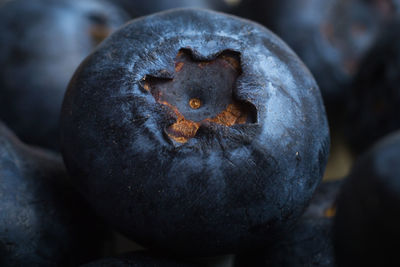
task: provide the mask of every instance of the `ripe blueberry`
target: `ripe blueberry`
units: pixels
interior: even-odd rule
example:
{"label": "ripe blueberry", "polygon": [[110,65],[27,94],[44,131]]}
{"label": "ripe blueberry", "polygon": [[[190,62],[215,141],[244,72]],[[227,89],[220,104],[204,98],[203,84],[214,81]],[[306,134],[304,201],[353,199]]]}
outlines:
{"label": "ripe blueberry", "polygon": [[64,100],[61,119],[62,127],[62,149],[65,162],[77,185],[98,212],[123,233],[145,246],[167,249],[176,253],[209,254],[226,253],[260,246],[274,241],[279,232],[284,231],[294,223],[308,203],[323,174],[329,148],[329,135],[326,117],[318,86],[301,61],[282,41],[262,26],[239,18],[210,11],[194,9],[179,9],[134,20],[115,33],[81,64],[71,81]]}
{"label": "ripe blueberry", "polygon": [[307,209],[293,229],[284,234],[276,244],[260,251],[254,251],[250,254],[237,256],[235,262],[235,267],[246,266],[280,266],[284,267],[299,266],[335,266],[333,247],[332,240],[333,239],[332,232],[333,218],[335,214],[335,201],[341,185],[342,181],[335,181],[331,182],[324,182],[317,188],[316,193]]}
{"label": "ripe blueberry", "polygon": [[0,122],[0,266],[74,266],[92,259],[100,254],[102,248],[100,242],[103,235],[98,222],[88,208],[86,203],[73,188],[68,179],[61,157],[49,152],[27,146],[18,140],[4,125]]}
{"label": "ripe blueberry", "polygon": [[400,90],[399,86],[400,80],[400,19],[391,23],[378,39],[372,49],[367,53],[351,87],[348,93],[348,104],[347,111],[346,131],[349,143],[355,152],[362,153],[367,149],[375,142],[387,134],[400,128]]}
{"label": "ripe blueberry", "polygon": [[340,117],[336,118],[343,110],[346,98],[346,92],[360,65],[360,61],[372,44],[387,21],[394,17],[399,11],[399,0],[385,0],[381,1],[373,0],[332,0],[316,1],[312,0],[296,1],[285,0],[280,2],[272,12],[271,16],[266,17],[272,20],[271,28],[289,44],[311,70],[319,85],[330,117],[341,121]]}
{"label": "ripe blueberry", "polygon": [[399,264],[398,251],[398,241],[400,237],[400,162],[400,132],[398,131],[381,140],[359,158],[355,164],[349,176],[343,185],[337,201],[337,212],[334,222],[334,247],[338,266],[395,266]]}
{"label": "ripe blueberry", "polygon": [[64,94],[68,83],[74,71],[81,61],[92,51],[95,46],[113,30],[124,22],[125,16],[122,12],[113,6],[100,0],[38,0],[32,1],[16,0],[5,3],[0,9],[0,117],[24,142],[54,149],[59,149],[59,115]]}

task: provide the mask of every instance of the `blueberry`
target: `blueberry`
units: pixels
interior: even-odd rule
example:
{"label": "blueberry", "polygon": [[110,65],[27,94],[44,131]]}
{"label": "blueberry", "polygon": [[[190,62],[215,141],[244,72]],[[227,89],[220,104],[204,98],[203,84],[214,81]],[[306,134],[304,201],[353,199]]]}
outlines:
{"label": "blueberry", "polygon": [[280,2],[272,11],[270,16],[265,16],[269,21],[273,30],[289,44],[310,69],[320,86],[331,122],[335,119],[341,122],[342,118],[335,118],[344,110],[346,91],[354,76],[360,64],[360,60],[372,44],[387,21],[399,13],[400,1],[396,0],[378,1],[352,0],[331,0],[317,1],[313,0],[297,1],[285,0]]}
{"label": "blueberry", "polygon": [[103,229],[100,224],[79,195],[74,189],[67,178],[65,169],[60,156],[43,150],[27,146],[17,139],[4,125],[0,122],[0,266],[74,266],[98,256],[102,249],[100,241],[104,238]]}
{"label": "blueberry", "polygon": [[398,241],[400,237],[400,162],[400,132],[398,131],[381,140],[359,158],[355,164],[348,178],[343,185],[337,201],[337,212],[334,222],[334,247],[338,266],[398,266],[400,261],[398,255]]}
{"label": "blueberry", "polygon": [[324,107],[315,81],[299,59],[284,43],[264,27],[246,20],[216,12],[197,9],[179,9],[134,20],[112,35],[91,55],[81,65],[72,78],[64,100],[61,119],[63,156],[76,184],[98,212],[120,231],[144,246],[168,250],[172,252],[209,255],[243,250],[273,242],[279,232],[284,231],[294,223],[309,201],[323,174],[329,148],[329,135]]}
{"label": "blueberry", "polygon": [[235,262],[235,267],[248,266],[256,267],[267,266],[285,266],[289,267],[294,266],[334,266],[334,256],[332,240],[332,233],[333,217],[335,214],[335,200],[342,183],[341,181],[336,181],[332,182],[324,182],[318,187],[310,205],[292,230],[284,234],[279,241],[271,247],[266,248],[260,251],[253,251],[246,255],[237,255]]}
{"label": "blueberry", "polygon": [[0,118],[25,142],[53,149],[58,149],[59,127],[58,122],[62,101],[67,85],[74,71],[84,57],[88,55],[98,43],[125,20],[125,14],[113,6],[99,0],[55,0],[40,0],[32,1],[17,0],[8,2],[1,6],[0,12]]}
{"label": "blueberry", "polygon": [[387,134],[400,128],[400,92],[399,88],[400,78],[400,19],[389,24],[386,29],[369,52],[367,53],[351,87],[348,93],[348,98],[346,130],[348,141],[354,152],[361,153],[367,149],[375,142]]}

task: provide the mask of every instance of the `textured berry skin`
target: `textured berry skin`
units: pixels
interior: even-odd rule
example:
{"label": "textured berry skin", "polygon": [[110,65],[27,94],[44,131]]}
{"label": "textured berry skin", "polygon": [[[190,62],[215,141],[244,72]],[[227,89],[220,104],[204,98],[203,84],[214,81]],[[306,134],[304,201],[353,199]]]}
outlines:
{"label": "textured berry skin", "polygon": [[89,210],[88,206],[75,190],[70,183],[60,156],[46,151],[24,145],[0,122],[0,266],[75,266],[94,258],[101,253],[101,241],[104,232],[100,231],[99,223]]}
{"label": "textured berry skin", "polygon": [[399,228],[400,222],[400,132],[397,131],[382,139],[358,159],[342,188],[337,201],[337,213],[334,223],[334,244],[337,266],[395,266],[399,265],[398,248],[398,241],[400,237],[400,232]]}
{"label": "textured berry skin", "polygon": [[314,196],[310,204],[305,212],[292,230],[284,234],[277,244],[261,251],[255,251],[247,255],[237,255],[235,262],[235,267],[250,266],[254,267],[279,266],[285,267],[298,266],[318,266],[331,267],[335,266],[333,246],[332,242],[333,238],[332,234],[333,218],[335,214],[335,202],[342,183],[341,181],[335,181],[331,182],[324,182],[318,187]]}
{"label": "textured berry skin", "polygon": [[393,131],[400,129],[400,55],[400,20],[398,19],[392,22],[377,40],[372,48],[366,55],[352,85],[348,93],[348,99],[346,129],[348,140],[354,152],[361,153],[365,151],[378,140]]}
{"label": "textured berry skin", "polygon": [[[61,119],[62,129],[62,151],[68,169],[79,188],[99,213],[123,233],[145,246],[166,249],[176,253],[201,254],[216,254],[243,250],[273,242],[276,236],[294,223],[309,201],[323,174],[329,149],[329,135],[326,117],[319,90],[312,76],[294,53],[272,33],[260,25],[228,15],[199,9],[179,9],[134,20],[116,32],[82,63],[71,81],[64,100]],[[190,50],[193,58],[202,62],[206,69],[226,51],[240,58],[241,73],[227,96],[251,107],[252,120],[228,126],[205,120],[201,122],[196,134],[183,143],[175,142],[167,130],[178,120],[177,113],[157,100],[146,84],[149,76],[172,80],[180,66],[175,60],[182,49]],[[219,97],[225,84],[218,85],[197,91],[206,101]],[[188,79],[194,84],[176,98],[185,98],[192,90],[204,86],[197,80],[198,73]],[[215,82],[215,75],[203,75]],[[209,80],[199,77],[207,84]]]}
{"label": "textured berry skin", "polygon": [[59,116],[63,97],[69,81],[74,71],[82,60],[89,54],[98,43],[125,21],[125,14],[113,6],[100,0],[38,0],[32,1],[16,0],[5,3],[0,9],[0,117],[24,142],[52,149],[59,149]]}

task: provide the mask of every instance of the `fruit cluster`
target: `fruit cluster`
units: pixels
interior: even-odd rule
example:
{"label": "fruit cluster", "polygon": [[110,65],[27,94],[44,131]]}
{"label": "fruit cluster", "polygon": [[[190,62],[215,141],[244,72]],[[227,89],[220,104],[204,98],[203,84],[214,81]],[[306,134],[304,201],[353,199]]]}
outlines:
{"label": "fruit cluster", "polygon": [[[400,130],[400,61],[400,0],[279,0],[177,0],[173,1],[79,0],[0,0],[0,266],[369,266],[394,266],[400,264],[396,254],[400,232]],[[332,152],[340,142],[356,162],[349,173],[333,182],[326,169],[338,156],[329,152],[332,132]]]}

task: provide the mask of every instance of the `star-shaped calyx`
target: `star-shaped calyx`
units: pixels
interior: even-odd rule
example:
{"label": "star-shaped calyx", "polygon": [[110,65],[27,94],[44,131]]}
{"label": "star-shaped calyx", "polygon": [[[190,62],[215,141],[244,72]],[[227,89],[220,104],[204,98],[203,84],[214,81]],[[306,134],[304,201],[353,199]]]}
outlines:
{"label": "star-shaped calyx", "polygon": [[196,135],[198,129],[204,123],[214,123],[228,127],[237,124],[254,123],[254,113],[253,115],[251,104],[235,99],[234,94],[237,79],[241,74],[240,58],[238,53],[231,51],[224,51],[215,58],[211,60],[198,60],[194,59],[190,50],[182,48],[179,52],[175,60],[175,74],[173,79],[160,78],[147,75],[144,80],[143,88],[151,93],[157,102],[167,106],[173,110],[176,115],[176,122],[166,128],[167,135],[173,140],[179,143],[185,143]]}

